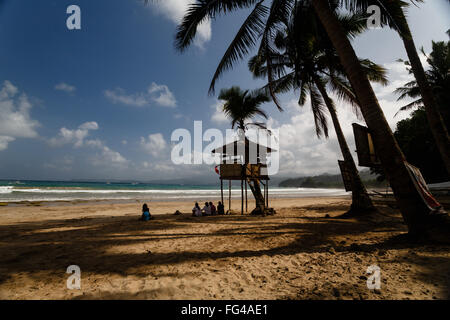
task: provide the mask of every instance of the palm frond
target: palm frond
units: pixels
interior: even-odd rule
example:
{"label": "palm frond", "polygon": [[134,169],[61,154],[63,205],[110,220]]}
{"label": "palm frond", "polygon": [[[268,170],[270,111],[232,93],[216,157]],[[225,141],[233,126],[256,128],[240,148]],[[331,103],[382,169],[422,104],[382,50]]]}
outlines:
{"label": "palm frond", "polygon": [[175,48],[182,52],[191,45],[196,35],[198,26],[200,25],[208,19],[215,19],[216,16],[221,13],[225,13],[234,11],[238,9],[249,8],[261,0],[198,0],[190,5],[189,5],[188,9],[184,16],[182,21],[178,27],[175,38]]}
{"label": "palm frond", "polygon": [[396,117],[400,112],[407,111],[408,111],[412,109],[417,107],[421,107],[423,106],[422,99],[418,99],[400,108],[399,111],[393,116]]}
{"label": "palm frond", "polygon": [[362,68],[365,72],[367,76],[370,81],[376,82],[385,86],[389,84],[389,82],[387,76],[387,69],[373,62],[368,59],[360,59],[360,61]]}
{"label": "palm frond", "polygon": [[245,123],[249,120],[256,116],[259,116],[267,120],[268,116],[265,111],[260,108],[261,104],[271,101],[262,91],[257,91],[249,92],[248,90],[242,91],[239,87],[235,86],[228,89],[223,89],[221,90],[218,98],[225,101],[223,108],[223,111],[226,116],[231,119],[232,128],[234,128],[237,124],[239,129],[243,129],[245,132]]}
{"label": "palm frond", "polygon": [[316,133],[317,137],[320,138],[323,136],[328,139],[328,126],[327,119],[325,115],[326,107],[321,96],[317,90],[311,83],[308,87],[310,95],[311,104],[311,108],[313,113],[315,125]]}
{"label": "palm frond", "polygon": [[244,58],[249,52],[250,48],[254,47],[257,39],[264,28],[264,18],[268,11],[267,7],[263,5],[264,0],[258,2],[253,10],[244,22],[226,51],[219,64],[212,79],[209,90],[210,95],[214,93],[215,84],[218,78],[227,70],[231,69],[236,61]]}

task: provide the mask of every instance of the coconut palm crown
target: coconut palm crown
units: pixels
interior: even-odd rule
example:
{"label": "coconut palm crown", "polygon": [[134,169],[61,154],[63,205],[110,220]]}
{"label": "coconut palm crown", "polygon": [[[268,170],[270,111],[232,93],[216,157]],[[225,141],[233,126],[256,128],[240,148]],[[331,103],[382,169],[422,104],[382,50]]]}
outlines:
{"label": "coconut palm crown", "polygon": [[267,114],[260,107],[262,104],[270,101],[269,97],[262,92],[252,93],[248,90],[243,90],[236,86],[234,86],[228,89],[222,89],[218,97],[219,100],[224,100],[223,111],[228,118],[230,118],[233,130],[235,127],[245,132],[249,126],[256,126],[265,130],[265,124],[260,122],[247,122],[256,116],[260,116],[266,119],[268,118]]}

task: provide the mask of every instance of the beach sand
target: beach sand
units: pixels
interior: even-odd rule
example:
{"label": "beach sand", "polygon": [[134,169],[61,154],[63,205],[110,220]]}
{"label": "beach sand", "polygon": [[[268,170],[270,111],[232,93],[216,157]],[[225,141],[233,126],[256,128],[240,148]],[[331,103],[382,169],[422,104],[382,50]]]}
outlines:
{"label": "beach sand", "polygon": [[[263,217],[244,215],[215,216],[195,218],[191,216],[192,202],[149,202],[150,208],[156,219],[146,222],[138,221],[142,203],[136,202],[117,204],[100,202],[41,205],[0,206],[0,299],[450,299],[450,246],[410,243],[405,236],[406,228],[398,211],[387,207],[379,207],[380,213],[371,219],[357,220],[334,219],[348,209],[350,201],[347,197],[329,198],[275,199],[270,203],[277,211],[276,215]],[[78,265],[81,269],[81,290],[68,290],[65,284],[69,276],[65,271],[69,265]],[[372,265],[380,266],[381,290],[367,289],[367,268]],[[235,200],[233,209],[240,210],[240,202]],[[178,209],[183,215],[172,215]]]}

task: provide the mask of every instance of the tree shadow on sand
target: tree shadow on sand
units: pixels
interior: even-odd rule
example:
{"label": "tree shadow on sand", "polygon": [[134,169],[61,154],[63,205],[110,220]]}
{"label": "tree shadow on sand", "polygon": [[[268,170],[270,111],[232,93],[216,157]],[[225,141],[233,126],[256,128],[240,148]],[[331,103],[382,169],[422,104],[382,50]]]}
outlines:
{"label": "tree shadow on sand", "polygon": [[[327,252],[331,246],[338,252],[373,252],[377,250],[387,250],[423,248],[428,244],[410,242],[402,235],[407,231],[400,215],[383,209],[381,215],[375,219],[357,220],[346,220],[303,216],[302,212],[308,212],[312,207],[293,208],[299,214],[280,218],[280,215],[264,217],[240,216],[219,216],[195,218],[187,214],[180,216],[162,215],[149,222],[139,222],[135,216],[101,217],[74,219],[60,219],[35,222],[27,222],[0,226],[0,285],[16,273],[26,272],[31,277],[40,272],[52,272],[64,274],[66,267],[72,264],[81,265],[83,271],[104,275],[115,273],[124,276],[146,276],[132,270],[144,266],[175,265],[180,263],[231,258],[247,258],[282,255],[288,256],[300,253],[314,253]],[[152,243],[181,239],[204,239],[218,237],[250,236],[259,241],[287,235],[293,237],[293,241],[279,247],[255,248],[251,247],[247,250],[220,250],[213,248],[209,250],[197,251],[193,248],[185,247],[181,251],[165,252],[152,252]],[[385,232],[395,234],[391,238],[368,244],[335,242],[336,237],[380,233]],[[139,251],[129,251],[111,252],[109,248],[139,244]],[[214,230],[208,233],[194,231],[201,224],[213,224]],[[449,262],[440,261],[449,275]],[[434,272],[432,268],[432,261],[424,262],[424,267],[430,266],[430,273]],[[449,246],[438,247],[448,252]],[[428,277],[424,272],[423,277]]]}

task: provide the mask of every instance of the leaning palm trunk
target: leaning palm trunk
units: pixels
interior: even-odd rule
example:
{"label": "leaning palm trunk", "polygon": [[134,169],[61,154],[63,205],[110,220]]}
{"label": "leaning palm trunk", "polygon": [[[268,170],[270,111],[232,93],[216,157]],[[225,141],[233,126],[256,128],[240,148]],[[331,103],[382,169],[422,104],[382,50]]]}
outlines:
{"label": "leaning palm trunk", "polygon": [[373,138],[375,148],[395,196],[399,208],[411,234],[419,235],[427,234],[429,219],[430,217],[429,210],[415,186],[406,166],[405,158],[394,137],[369,81],[361,66],[359,61],[351,45],[334,13],[330,8],[327,0],[313,0],[313,4],[315,11],[328,34],[339,55],[342,64],[354,90],[361,107],[361,111]]}
{"label": "leaning palm trunk", "polygon": [[344,135],[341,128],[334,105],[333,104],[326,91],[325,86],[321,83],[319,79],[315,78],[314,81],[322,96],[329,111],[336,133],[341,151],[346,165],[350,171],[352,187],[352,201],[351,210],[345,216],[349,216],[357,215],[367,213],[374,210],[374,206],[360,177],[355,163],[350,151]]}
{"label": "leaning palm trunk", "polygon": [[431,88],[428,82],[426,75],[419,57],[417,51],[412,35],[404,15],[399,16],[402,32],[401,36],[410,62],[411,67],[421,93],[423,104],[425,108],[428,122],[436,144],[439,150],[447,171],[450,175],[450,141],[449,134],[442,117],[439,111]]}
{"label": "leaning palm trunk", "polygon": [[[266,202],[261,190],[260,186],[260,182],[259,179],[257,179],[251,178],[247,176],[248,172],[247,173],[249,163],[248,161],[247,154],[245,157],[245,162],[242,171],[243,176],[245,176],[248,184],[255,199],[256,207],[253,211],[254,213],[258,213],[263,214],[265,213],[266,206],[265,205]],[[245,129],[242,125],[241,128],[244,128],[243,130],[244,134],[244,140],[245,138]]]}
{"label": "leaning palm trunk", "polygon": [[257,212],[263,214],[265,213],[266,206],[265,205],[265,200],[262,194],[261,188],[260,187],[260,183],[258,179],[254,179],[248,178],[247,181],[254,197],[256,202],[256,208],[254,212]]}

